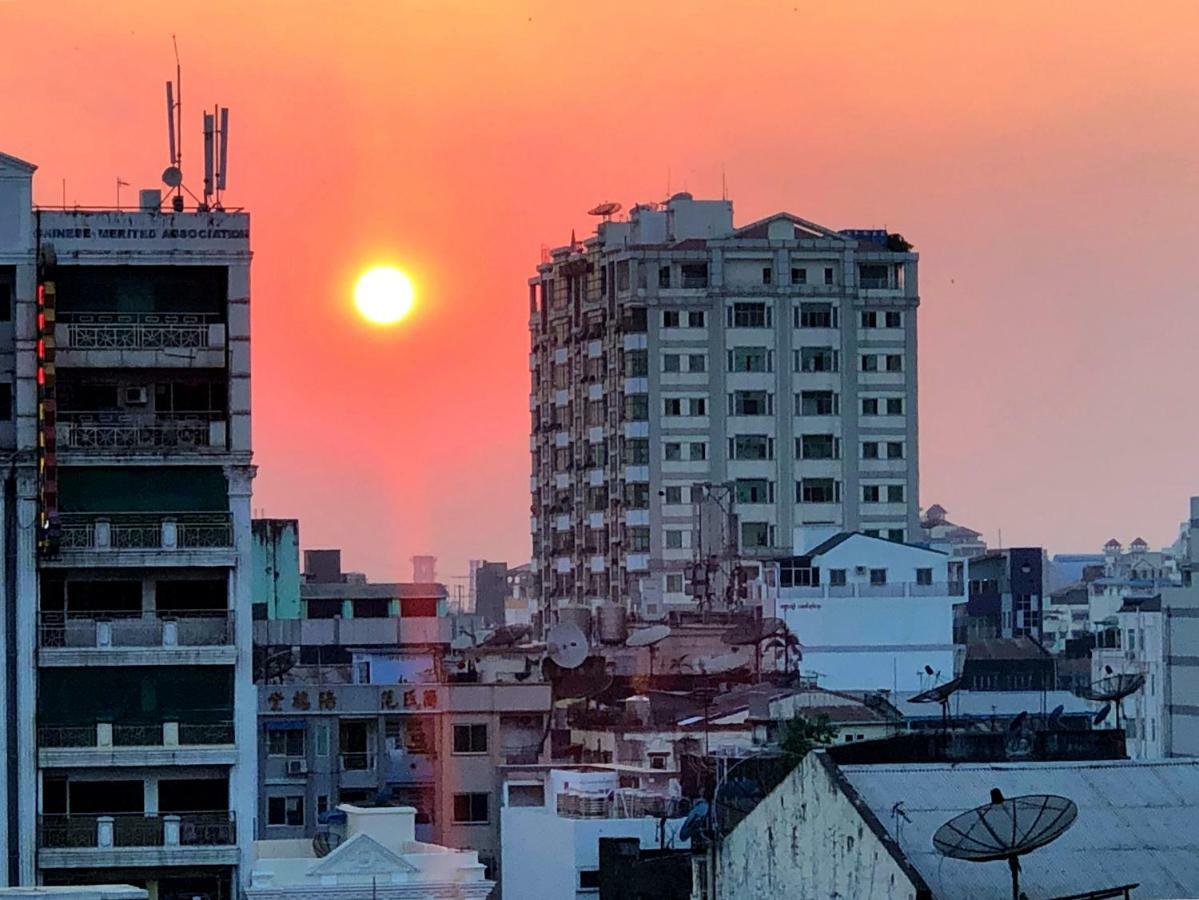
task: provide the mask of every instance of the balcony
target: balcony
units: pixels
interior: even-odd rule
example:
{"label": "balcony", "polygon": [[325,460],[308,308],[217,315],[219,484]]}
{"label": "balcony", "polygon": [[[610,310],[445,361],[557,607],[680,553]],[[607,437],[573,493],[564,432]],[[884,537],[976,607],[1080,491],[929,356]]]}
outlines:
{"label": "balcony", "polygon": [[75,565],[93,563],[112,565],[151,565],[174,566],[192,564],[230,565],[234,563],[232,518],[226,513],[87,513],[81,514],[65,513],[60,516],[60,554],[58,559],[46,561],[51,565]]}
{"label": "balcony", "polygon": [[855,598],[942,597],[961,597],[965,593],[962,582],[944,582],[925,584],[910,582],[896,582],[884,584],[802,585],[785,585],[780,588],[780,604],[785,608],[791,600],[826,598]]}
{"label": "balcony", "polygon": [[62,413],[59,418],[57,429],[58,446],[63,453],[123,456],[145,454],[224,452],[227,448],[227,424],[223,413],[169,416],[165,415],[135,417],[122,414],[104,414]]}
{"label": "balcony", "polygon": [[233,811],[226,812],[150,813],[132,813],[109,815],[42,815],[38,821],[38,864],[42,869],[83,868],[118,866],[202,865],[235,865],[238,861],[236,819]]}
{"label": "balcony", "polygon": [[59,666],[82,665],[231,664],[236,662],[234,643],[234,612],[227,610],[193,610],[150,613],[132,616],[123,612],[91,612],[87,613],[43,612],[39,614],[39,664]]}
{"label": "balcony", "polygon": [[190,365],[207,368],[223,368],[226,362],[226,328],[217,316],[193,314],[76,313],[60,313],[55,329],[58,364],[62,366],[111,367],[177,367]]}
{"label": "balcony", "polygon": [[42,726],[38,728],[39,765],[44,768],[185,765],[233,765],[236,761],[233,722],[225,721],[204,723],[172,722],[138,725],[103,722],[84,726]]}

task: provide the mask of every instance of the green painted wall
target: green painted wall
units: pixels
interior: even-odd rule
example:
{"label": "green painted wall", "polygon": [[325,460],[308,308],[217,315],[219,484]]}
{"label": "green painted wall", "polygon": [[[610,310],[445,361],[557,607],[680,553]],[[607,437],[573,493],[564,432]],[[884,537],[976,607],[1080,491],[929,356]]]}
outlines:
{"label": "green painted wall", "polygon": [[300,563],[298,529],[298,519],[254,519],[252,523],[252,562],[251,581],[252,601],[260,610],[264,604],[267,619],[298,619],[302,617],[300,594]]}

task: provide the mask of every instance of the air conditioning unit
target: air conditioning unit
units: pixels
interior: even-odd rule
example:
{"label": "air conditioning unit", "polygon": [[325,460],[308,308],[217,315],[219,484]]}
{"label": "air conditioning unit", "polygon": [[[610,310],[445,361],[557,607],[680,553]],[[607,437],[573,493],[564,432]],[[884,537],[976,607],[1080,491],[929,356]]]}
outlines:
{"label": "air conditioning unit", "polygon": [[124,401],[126,406],[140,406],[148,404],[148,392],[146,387],[127,387],[124,391]]}
{"label": "air conditioning unit", "polygon": [[868,570],[868,566],[856,566],[854,570],[856,574],[862,575],[867,574]]}
{"label": "air conditioning unit", "polygon": [[287,773],[289,776],[296,775],[303,775],[307,774],[307,764],[305,759],[289,759],[287,762]]}

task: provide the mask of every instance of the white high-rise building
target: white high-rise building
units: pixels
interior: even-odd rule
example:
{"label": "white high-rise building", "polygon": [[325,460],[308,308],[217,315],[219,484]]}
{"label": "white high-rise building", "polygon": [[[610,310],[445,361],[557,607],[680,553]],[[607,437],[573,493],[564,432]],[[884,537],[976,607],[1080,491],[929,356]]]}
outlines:
{"label": "white high-rise building", "polygon": [[636,205],[624,221],[605,219],[592,237],[547,252],[530,283],[533,556],[544,619],[552,623],[563,609],[618,603],[644,618],[659,618],[673,608],[694,608],[695,595],[721,602],[727,597],[693,577],[704,559],[741,560],[790,554],[796,528],[853,529],[902,542],[919,535],[916,362],[917,256],[903,237],[880,230],[835,231],[785,213],[735,228],[730,201],[694,199],[684,192],[661,205]]}
{"label": "white high-rise building", "polygon": [[5,565],[0,591],[6,664],[0,682],[1,744],[8,763],[0,788],[0,882],[12,885],[129,883],[146,887],[159,900],[237,896],[248,872],[256,806],[256,698],[251,671],[250,556],[251,477],[248,213],[216,210],[172,212],[149,190],[136,210],[36,209],[31,202],[34,166],[0,154],[0,446],[8,461],[0,507]]}

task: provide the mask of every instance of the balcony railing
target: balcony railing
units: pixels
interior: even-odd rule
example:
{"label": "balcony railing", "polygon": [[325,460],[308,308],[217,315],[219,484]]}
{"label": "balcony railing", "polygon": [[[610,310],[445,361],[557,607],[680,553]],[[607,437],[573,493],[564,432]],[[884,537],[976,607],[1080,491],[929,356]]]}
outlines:
{"label": "balcony railing", "polygon": [[39,614],[39,645],[44,648],[65,648],[70,649],[228,646],[233,644],[234,628],[234,612],[227,610],[191,610],[132,616],[119,612],[91,612],[87,613],[43,612]]}
{"label": "balcony railing", "polygon": [[40,726],[37,731],[39,747],[43,749],[82,749],[145,748],[164,747],[168,748],[226,746],[234,744],[234,727],[231,721],[206,723],[170,722],[144,724],[100,723],[82,726]]}
{"label": "balcony railing", "polygon": [[799,586],[784,586],[780,588],[784,607],[788,599],[842,598],[859,597],[865,598],[962,596],[964,591],[962,582],[945,582],[926,584],[910,582],[896,582],[885,584],[858,584]]}
{"label": "balcony railing", "polygon": [[174,314],[75,313],[59,315],[59,322],[66,330],[66,350],[117,350],[201,349],[221,345],[221,340],[213,341],[213,330],[220,330],[221,322],[218,316]]}
{"label": "balcony railing", "polygon": [[60,547],[64,550],[181,550],[229,548],[233,546],[231,517],[227,514],[61,514],[60,519],[61,530]]}
{"label": "balcony railing", "polygon": [[374,752],[344,752],[339,755],[340,771],[366,771],[375,769],[376,756]]}
{"label": "balcony railing", "polygon": [[161,452],[173,450],[223,450],[225,446],[226,427],[223,412],[209,415],[179,416],[156,416],[139,420],[123,415],[116,416],[68,414],[60,415],[57,429],[59,446],[65,449],[100,453]]}
{"label": "balcony railing", "polygon": [[233,811],[160,814],[129,813],[109,815],[44,815],[39,817],[38,828],[39,847],[44,849],[125,848],[196,846],[236,846],[236,820]]}

